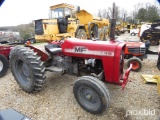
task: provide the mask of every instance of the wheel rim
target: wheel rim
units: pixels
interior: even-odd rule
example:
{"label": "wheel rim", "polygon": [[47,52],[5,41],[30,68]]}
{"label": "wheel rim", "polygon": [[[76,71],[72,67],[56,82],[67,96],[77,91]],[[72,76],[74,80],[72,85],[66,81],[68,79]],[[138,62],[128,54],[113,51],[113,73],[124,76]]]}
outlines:
{"label": "wheel rim", "polygon": [[30,77],[30,70],[27,64],[21,60],[17,60],[15,64],[15,65],[17,72],[18,77],[24,82],[29,82],[31,80]]}
{"label": "wheel rim", "polygon": [[151,44],[154,45],[155,43],[155,41],[153,40],[151,40]]}
{"label": "wheel rim", "polygon": [[97,110],[95,109],[99,108],[100,104],[100,98],[96,92],[92,89],[88,87],[82,86],[79,88],[79,93],[78,94],[80,102],[82,105],[83,106],[85,106],[87,108],[92,108],[93,110]]}
{"label": "wheel rim", "polygon": [[151,45],[156,45],[158,43],[154,40],[150,40]]}
{"label": "wheel rim", "polygon": [[1,72],[3,68],[3,64],[1,60],[0,62],[0,72]]}
{"label": "wheel rim", "polygon": [[139,63],[137,61],[133,61],[131,62],[132,64],[132,69],[134,69],[134,70],[139,68]]}
{"label": "wheel rim", "polygon": [[24,75],[28,77],[30,73],[29,72],[29,68],[26,63],[23,63],[22,66],[22,71]]}

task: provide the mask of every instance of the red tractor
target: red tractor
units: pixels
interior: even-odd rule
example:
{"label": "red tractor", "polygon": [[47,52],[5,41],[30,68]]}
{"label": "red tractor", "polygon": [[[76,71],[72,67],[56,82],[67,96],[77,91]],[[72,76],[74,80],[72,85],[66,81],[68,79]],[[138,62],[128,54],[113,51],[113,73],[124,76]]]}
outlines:
{"label": "red tractor", "polygon": [[136,42],[132,41],[134,42],[126,42],[126,47],[124,53],[125,55],[125,59],[127,59],[127,66],[129,67],[131,63],[132,65],[132,69],[130,70],[135,71],[136,71],[136,72],[140,70],[142,67],[142,62],[144,58],[147,58],[147,53],[146,55],[147,48],[145,44],[146,43],[140,42]]}
{"label": "red tractor", "polygon": [[84,40],[73,38],[68,38],[64,40],[59,41],[50,43],[44,46],[44,50],[40,50],[39,47],[27,45],[23,46],[17,46],[12,49],[9,56],[10,62],[11,71],[17,83],[19,84],[20,88],[29,93],[34,92],[40,91],[44,85],[46,76],[45,73],[47,71],[60,73],[61,75],[68,74],[78,76],[78,78],[75,82],[73,88],[73,93],[77,101],[82,108],[87,111],[93,114],[101,114],[108,110],[110,102],[110,96],[109,91],[106,85],[104,84],[105,82],[120,85],[124,89],[128,81],[128,77],[133,64],[131,64],[124,74],[124,52],[126,47],[126,43],[122,42],[116,42],[114,38],[115,26],[114,26],[116,21],[114,18],[111,24],[111,33],[110,35],[111,41]]}
{"label": "red tractor", "polygon": [[109,108],[110,97],[108,89],[103,82],[113,83],[120,85],[124,88],[127,84],[129,73],[132,67],[132,65],[129,67],[124,75],[123,69],[124,65],[124,51],[126,46],[125,43],[112,41],[100,41],[82,40],[74,38],[75,39],[66,39],[65,41],[55,42],[45,45],[45,51],[42,51],[35,47],[27,45],[25,47],[17,46],[12,49],[10,53],[10,64],[11,70],[15,79],[19,85],[24,91],[29,92],[40,91],[45,82],[45,72],[48,71],[54,72],[58,72],[62,74],[69,74],[79,76],[83,73],[85,73],[85,76],[79,77],[75,83],[73,88],[73,92],[75,97],[77,101],[83,109],[94,114],[102,113]]}

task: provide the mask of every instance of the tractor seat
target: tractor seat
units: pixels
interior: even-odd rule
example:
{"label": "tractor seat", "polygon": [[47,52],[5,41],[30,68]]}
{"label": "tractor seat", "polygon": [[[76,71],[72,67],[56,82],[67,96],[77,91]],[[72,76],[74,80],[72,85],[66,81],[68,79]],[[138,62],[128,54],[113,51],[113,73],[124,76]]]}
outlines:
{"label": "tractor seat", "polygon": [[58,45],[54,44],[47,44],[49,45],[45,45],[45,50],[49,53],[53,55],[55,55],[57,53],[62,52],[62,48]]}

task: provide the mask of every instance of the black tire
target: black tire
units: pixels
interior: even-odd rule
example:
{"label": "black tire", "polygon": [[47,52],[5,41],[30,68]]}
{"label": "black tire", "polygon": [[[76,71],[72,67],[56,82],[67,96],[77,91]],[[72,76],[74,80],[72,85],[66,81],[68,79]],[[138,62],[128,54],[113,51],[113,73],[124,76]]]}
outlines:
{"label": "black tire", "polygon": [[131,71],[133,71],[138,72],[142,67],[142,63],[141,59],[140,59],[137,57],[134,57],[130,58],[127,62],[127,66],[129,67],[131,62],[132,64],[133,62],[132,67]]}
{"label": "black tire", "polygon": [[33,38],[32,40],[31,38],[30,43],[33,44],[34,42]]}
{"label": "black tire", "polygon": [[30,39],[31,44],[37,43],[36,42],[36,40],[34,39]]}
{"label": "black tire", "polygon": [[117,36],[120,36],[121,34],[121,32],[119,31],[117,31]]}
{"label": "black tire", "polygon": [[[82,76],[84,77],[80,77],[75,83],[73,89],[74,96],[80,106],[85,110],[93,114],[101,114],[108,110],[110,102],[110,97],[108,89],[105,84],[96,78],[91,76]],[[95,104],[95,99],[90,98],[88,101],[86,97],[94,97],[92,96],[96,97],[96,102]],[[86,94],[89,96],[84,96],[84,94]],[[93,95],[91,96],[89,95]]]}
{"label": "black tire", "polygon": [[142,42],[146,41],[145,40],[143,36],[140,36],[140,41]]}
{"label": "black tire", "polygon": [[17,83],[19,84],[20,88],[27,92],[36,92],[41,90],[45,81],[46,76],[45,75],[45,68],[43,64],[44,64],[41,60],[40,58],[34,51],[27,47],[16,47],[12,49],[10,55],[10,63],[11,71]]}
{"label": "black tire", "polygon": [[3,55],[0,54],[0,78],[4,76],[5,76],[6,73],[9,67],[9,63],[7,58]]}
{"label": "black tire", "polygon": [[83,39],[87,39],[87,35],[84,29],[78,29],[76,37],[77,38]]}
{"label": "black tire", "polygon": [[98,31],[98,38],[101,40],[106,41],[108,37],[108,28],[106,27],[102,28],[101,27]]}
{"label": "black tire", "polygon": [[151,39],[153,38],[149,39],[150,44],[151,46],[155,46],[159,44],[159,40],[157,39]]}
{"label": "black tire", "polygon": [[9,54],[9,61],[13,55],[14,57],[14,53],[15,54],[17,50],[18,50],[23,46],[14,46],[16,47],[12,48]]}
{"label": "black tire", "polygon": [[135,36],[136,34],[135,33],[131,33],[131,36]]}

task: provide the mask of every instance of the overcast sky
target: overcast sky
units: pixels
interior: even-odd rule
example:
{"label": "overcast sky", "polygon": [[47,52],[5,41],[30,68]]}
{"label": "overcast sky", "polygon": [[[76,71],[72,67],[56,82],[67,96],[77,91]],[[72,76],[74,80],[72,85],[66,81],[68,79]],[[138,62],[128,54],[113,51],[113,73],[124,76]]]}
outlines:
{"label": "overcast sky", "polygon": [[[5,1],[1,7],[0,8],[0,26],[14,26],[20,24],[25,24],[31,22],[32,20],[44,18],[48,18],[49,7],[55,4],[64,3],[78,5],[82,8],[80,9],[85,9],[89,12],[93,14],[96,14],[99,9],[104,9],[110,7],[112,7],[112,3],[115,2],[117,7],[118,6],[119,6],[121,10],[122,8],[126,9],[129,12],[133,10],[134,9],[134,5],[139,2],[153,2],[156,0],[5,0]],[[86,2],[83,2],[84,1]],[[104,2],[105,1],[107,2]]]}

